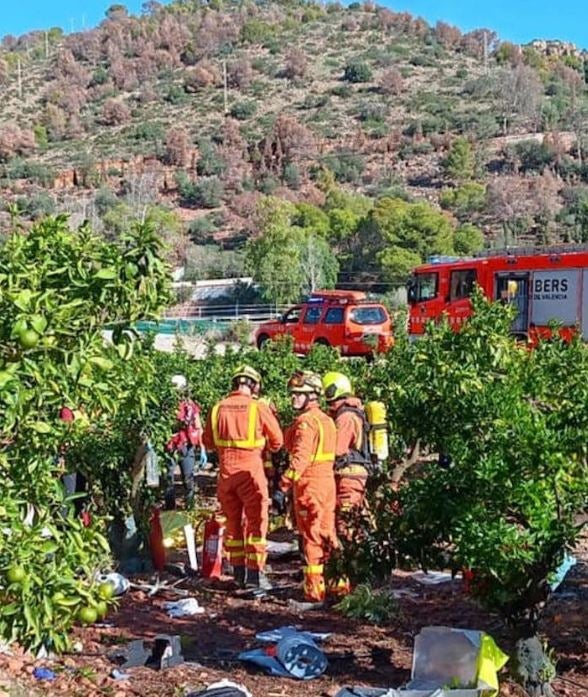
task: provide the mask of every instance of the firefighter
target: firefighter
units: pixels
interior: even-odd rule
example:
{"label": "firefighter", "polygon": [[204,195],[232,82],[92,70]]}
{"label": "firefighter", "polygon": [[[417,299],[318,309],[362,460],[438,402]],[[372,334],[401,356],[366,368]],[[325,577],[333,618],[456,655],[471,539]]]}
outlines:
{"label": "firefighter", "polygon": [[302,539],[305,564],[303,568],[305,600],[315,603],[325,600],[324,565],[332,548],[336,545],[335,520],[335,499],[336,493],[333,467],[335,456],[336,429],[332,419],[319,408],[319,399],[322,389],[320,376],[307,371],[300,371],[293,374],[288,383],[288,390],[291,396],[292,406],[299,414],[286,433],[286,447],[290,456],[289,467],[281,478],[279,488],[273,493],[272,501],[279,513],[284,510],[286,493],[292,488],[296,524]]}
{"label": "firefighter", "polygon": [[335,469],[335,478],[337,491],[336,506],[336,527],[339,538],[349,539],[353,532],[348,528],[345,516],[353,511],[359,511],[363,507],[367,482],[371,460],[367,433],[369,428],[363,405],[360,399],[354,396],[351,383],[347,376],[338,372],[328,372],[323,378],[322,384],[330,415],[335,421],[337,431]]}
{"label": "firefighter", "polygon": [[267,590],[270,586],[263,573],[266,557],[266,538],[268,526],[268,508],[269,502],[268,487],[262,457],[266,442],[271,452],[277,452],[283,446],[283,435],[278,422],[267,405],[258,399],[261,383],[261,375],[249,365],[242,365],[232,375],[232,393],[213,407],[207,421],[204,436],[205,447],[218,451],[220,469],[217,492],[222,511],[226,519],[225,547],[232,567],[235,582],[240,588],[245,586]]}
{"label": "firefighter", "polygon": [[176,458],[178,458],[186,499],[186,505],[189,509],[194,503],[195,484],[196,449],[199,448],[199,461],[201,468],[207,464],[207,453],[202,441],[202,427],[199,405],[189,398],[187,379],[182,375],[177,374],[171,378],[171,383],[181,396],[176,417],[178,427],[166,444],[165,448],[167,455],[167,487],[165,493],[165,509],[172,509],[176,508],[174,477],[177,462]]}

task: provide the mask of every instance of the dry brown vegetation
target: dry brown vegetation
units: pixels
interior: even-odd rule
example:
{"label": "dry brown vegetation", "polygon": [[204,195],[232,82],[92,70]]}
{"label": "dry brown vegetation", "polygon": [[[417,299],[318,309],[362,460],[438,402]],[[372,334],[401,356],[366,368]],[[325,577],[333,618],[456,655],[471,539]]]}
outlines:
{"label": "dry brown vegetation", "polygon": [[[583,162],[588,116],[583,56],[569,48],[551,53],[501,42],[491,29],[464,33],[442,21],[430,27],[422,19],[367,3],[343,6],[292,0],[259,6],[217,1],[205,4],[196,0],[164,6],[149,2],[142,17],[130,16],[122,6],[113,5],[98,28],[65,36],[58,29],[2,39],[0,53],[1,119],[0,152],[4,201],[13,202],[25,194],[35,202],[44,196],[46,205],[30,205],[26,213],[32,218],[52,208],[89,216],[99,228],[118,201],[126,204],[135,179],[147,178],[154,185],[139,206],[164,205],[186,219],[176,184],[178,172],[193,182],[214,179],[217,220],[208,240],[225,240],[247,226],[250,202],[267,193],[295,201],[324,201],[325,169],[331,170],[337,185],[368,196],[399,195],[424,199],[436,206],[449,189],[459,198],[464,181],[480,185],[482,205],[444,205],[448,214],[478,225],[496,244],[523,241],[588,240],[588,170]],[[476,167],[464,177],[443,166],[457,138],[468,142]],[[518,192],[534,192],[530,199],[516,200]],[[531,210],[547,188],[549,196]]]}

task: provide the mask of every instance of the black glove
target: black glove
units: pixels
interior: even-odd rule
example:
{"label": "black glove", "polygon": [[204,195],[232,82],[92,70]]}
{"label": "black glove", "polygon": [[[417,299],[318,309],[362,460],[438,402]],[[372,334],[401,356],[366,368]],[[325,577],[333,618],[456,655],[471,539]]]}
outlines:
{"label": "black glove", "polygon": [[272,504],[274,508],[279,515],[283,515],[286,511],[286,493],[279,489],[277,489],[273,492],[272,499]]}

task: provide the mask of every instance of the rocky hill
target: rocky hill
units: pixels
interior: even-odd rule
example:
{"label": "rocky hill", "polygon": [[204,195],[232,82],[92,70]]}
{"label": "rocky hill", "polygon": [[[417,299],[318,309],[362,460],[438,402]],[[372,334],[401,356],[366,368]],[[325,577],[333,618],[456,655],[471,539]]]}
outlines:
{"label": "rocky hill", "polygon": [[489,28],[466,33],[441,21],[433,28],[421,19],[368,3],[342,5],[290,0],[257,3],[220,1],[177,0],[166,7],[150,1],[141,17],[130,16],[122,5],[112,5],[100,27],[66,36],[58,28],[3,39],[0,54],[0,169],[5,227],[18,206],[28,220],[55,210],[69,212],[74,223],[87,219],[108,235],[116,235],[134,219],[152,218],[179,261],[187,261],[191,277],[241,273],[260,268],[251,244],[245,260],[244,244],[266,233],[276,219],[305,238],[291,253],[302,259],[314,234],[338,263],[322,280],[368,278],[396,284],[409,267],[430,252],[469,252],[484,244],[588,241],[588,167],[584,164],[588,113],[583,52],[563,42],[537,41],[525,48],[501,41]]}

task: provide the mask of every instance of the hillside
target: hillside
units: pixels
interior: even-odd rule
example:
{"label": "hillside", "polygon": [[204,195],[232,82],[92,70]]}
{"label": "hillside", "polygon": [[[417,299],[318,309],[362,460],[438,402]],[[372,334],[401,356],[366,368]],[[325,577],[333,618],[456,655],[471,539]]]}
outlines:
{"label": "hillside", "polygon": [[[432,27],[420,19],[367,3],[343,6],[300,1],[252,3],[180,0],[166,7],[149,2],[142,17],[131,17],[122,5],[113,5],[99,28],[67,35],[56,29],[3,39],[0,54],[0,161],[5,229],[17,205],[27,220],[55,210],[70,213],[74,224],[86,219],[112,237],[135,219],[152,218],[171,248],[172,260],[186,264],[189,278],[240,274],[253,269],[269,286],[268,275],[280,274],[268,298],[290,299],[297,291],[278,292],[288,260],[298,260],[304,271],[292,282],[302,288],[316,283],[377,281],[394,285],[428,253],[468,253],[483,245],[588,241],[588,168],[584,163],[588,115],[584,55],[570,44],[538,41],[524,48],[500,41],[494,32],[483,29],[466,34],[442,22]],[[261,252],[278,248],[287,263]],[[243,252],[247,241],[260,236],[266,240]],[[309,281],[308,265],[319,269]]]}

